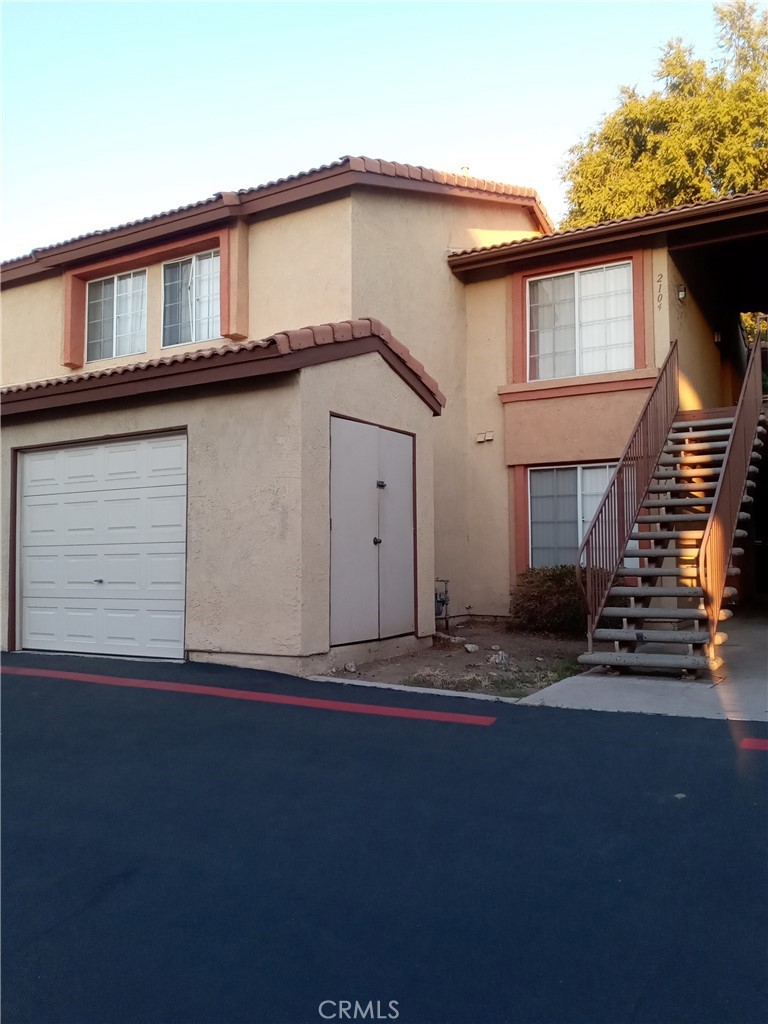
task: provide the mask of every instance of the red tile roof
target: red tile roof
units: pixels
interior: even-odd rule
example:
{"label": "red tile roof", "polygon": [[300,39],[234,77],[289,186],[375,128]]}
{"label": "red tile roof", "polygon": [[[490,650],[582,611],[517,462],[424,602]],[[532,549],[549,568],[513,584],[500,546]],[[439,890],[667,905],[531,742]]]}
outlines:
{"label": "red tile roof", "polygon": [[[63,394],[72,392],[78,384],[90,385],[105,378],[120,378],[127,381],[157,376],[157,371],[164,368],[195,369],[191,364],[206,364],[213,368],[234,360],[240,366],[252,360],[240,358],[251,352],[253,359],[268,358],[275,360],[272,372],[300,367],[300,361],[293,360],[288,367],[281,366],[281,358],[323,346],[358,342],[367,339],[379,339],[390,354],[388,360],[397,370],[397,363],[406,371],[403,375],[407,383],[414,378],[420,383],[419,391],[425,390],[431,397],[434,412],[445,406],[446,399],[435,381],[404,344],[396,339],[385,325],[375,318],[359,318],[280,332],[263,339],[223,344],[219,346],[173,354],[135,364],[114,366],[74,373],[65,376],[11,385],[0,389],[5,400],[1,409],[4,414],[12,414],[13,396],[45,396],[59,392]],[[351,345],[349,350],[328,355],[331,359],[357,355],[358,345]]]}
{"label": "red tile roof", "polygon": [[165,220],[171,221],[180,216],[219,205],[232,214],[249,200],[271,192],[290,192],[290,187],[308,182],[313,179],[344,171],[405,181],[444,187],[454,194],[480,193],[505,199],[524,200],[529,203],[545,231],[552,231],[553,224],[534,189],[411,165],[363,157],[345,156],[336,161],[253,187],[227,193],[217,193],[209,198],[122,224],[76,236],[65,241],[35,248],[30,253],[3,261],[0,266],[7,267],[75,246],[88,240],[109,236]]}
{"label": "red tile roof", "polygon": [[613,236],[625,232],[630,233],[636,228],[664,230],[668,227],[693,218],[705,217],[710,211],[718,213],[732,209],[735,213],[768,199],[768,188],[698,202],[680,205],[629,217],[605,221],[591,225],[556,231],[539,238],[529,238],[454,251],[448,256],[451,263],[462,261],[463,257],[504,252],[536,250],[559,246],[568,239],[585,240],[593,236],[597,239],[605,235]]}

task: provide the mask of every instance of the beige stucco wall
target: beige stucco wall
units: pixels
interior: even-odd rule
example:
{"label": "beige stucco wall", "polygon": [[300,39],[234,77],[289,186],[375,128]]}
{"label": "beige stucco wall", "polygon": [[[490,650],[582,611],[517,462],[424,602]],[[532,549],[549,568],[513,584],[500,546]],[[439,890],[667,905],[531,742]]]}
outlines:
{"label": "beige stucco wall", "polygon": [[667,268],[671,299],[669,304],[670,320],[670,336],[677,339],[680,371],[680,405],[682,409],[717,407],[721,401],[721,361],[719,352],[714,343],[714,332],[689,289],[682,303],[678,297],[678,287],[685,282],[672,257],[668,255]]}
{"label": "beige stucco wall", "polygon": [[[504,378],[492,382],[493,395],[489,395],[487,373],[468,374],[468,357],[466,288],[449,269],[446,257],[449,250],[477,244],[480,230],[507,232],[510,238],[533,227],[527,213],[519,207],[498,207],[493,204],[403,193],[399,196],[361,189],[353,194],[352,228],[353,250],[352,291],[352,316],[376,315],[421,360],[447,397],[447,406],[439,420],[434,420],[435,472],[435,576],[449,578],[452,616],[476,610],[477,591],[471,580],[477,580],[469,522],[469,457],[475,458],[468,406],[470,390],[478,388],[479,409],[486,400],[495,401],[495,389]],[[487,591],[488,602],[498,591],[498,581]],[[504,333],[494,342],[503,353]],[[494,597],[494,604],[479,602],[483,607],[501,607]]]}
{"label": "beige stucco wall", "polygon": [[612,460],[620,455],[630,435],[648,393],[647,389],[512,402],[505,405],[506,445],[508,465],[544,465],[554,463],[574,463]]}
{"label": "beige stucco wall", "polygon": [[684,410],[719,406],[723,399],[723,370],[720,355],[714,343],[713,330],[689,289],[683,301],[678,298],[678,289],[685,280],[665,247],[653,250],[654,325],[657,363],[661,365],[673,341],[677,339],[680,376],[680,407]]}
{"label": "beige stucco wall", "polygon": [[[281,330],[350,317],[351,303],[351,199],[343,199],[254,224],[248,229],[249,271],[249,338],[260,338]],[[216,339],[162,348],[162,262],[147,266],[146,351],[132,355],[87,362],[81,370],[70,370],[61,363],[64,322],[64,276],[7,288],[2,293],[2,326],[3,334],[2,385],[12,384],[135,363],[217,345]]]}
{"label": "beige stucco wall", "polygon": [[422,401],[386,364],[377,353],[322,365],[301,371],[301,419],[302,441],[301,485],[303,506],[302,529],[304,557],[303,567],[302,628],[304,652],[308,654],[327,650],[329,643],[330,539],[329,531],[330,513],[329,467],[330,463],[330,413],[336,413],[379,425],[407,431],[416,435],[416,499],[418,635],[430,637],[434,630],[434,526],[432,413]]}
{"label": "beige stucco wall", "polygon": [[255,223],[249,229],[249,269],[250,291],[249,302],[250,336],[254,338],[266,337],[276,331],[347,319],[351,314],[352,251],[351,242],[352,199],[346,198]]}
{"label": "beige stucco wall", "polygon": [[64,288],[62,276],[5,289],[0,296],[0,313],[2,320],[2,385],[60,376],[67,371],[61,365],[64,313]]}
{"label": "beige stucco wall", "polygon": [[[2,431],[2,491],[10,494],[11,448],[70,443],[157,430],[184,429],[188,438],[188,515],[185,647],[193,658],[275,666],[284,658],[286,670],[298,668],[297,658],[329,651],[330,536],[329,523],[330,411],[410,431],[417,435],[417,522],[419,609],[418,633],[429,637],[434,629],[433,575],[432,412],[376,353],[314,367],[254,386],[189,392],[159,401],[122,402],[70,413],[29,418],[22,424],[9,424]],[[2,594],[7,595],[10,508],[7,499],[2,506]],[[7,648],[7,617],[2,615],[3,647]],[[369,645],[369,656],[376,656],[375,645]]]}
{"label": "beige stucco wall", "polygon": [[[510,542],[507,471],[504,440],[504,410],[497,393],[498,385],[506,379],[506,282],[502,279],[466,286],[467,321],[467,467],[466,488],[469,561],[467,580],[467,599],[472,615],[507,615],[509,610],[509,556]],[[478,443],[477,436],[493,433],[493,439]]]}

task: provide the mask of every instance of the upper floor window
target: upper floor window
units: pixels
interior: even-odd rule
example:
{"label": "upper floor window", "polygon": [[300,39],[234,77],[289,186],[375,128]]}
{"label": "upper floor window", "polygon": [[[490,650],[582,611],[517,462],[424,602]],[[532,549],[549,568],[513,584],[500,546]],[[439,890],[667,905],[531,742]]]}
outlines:
{"label": "upper floor window", "polygon": [[89,282],[87,293],[87,360],[89,361],[146,352],[146,270],[141,270]]}
{"label": "upper floor window", "polygon": [[164,295],[162,343],[163,347],[215,339],[220,338],[220,255],[218,250],[164,264]]}
{"label": "upper floor window", "polygon": [[632,264],[625,262],[530,280],[528,288],[529,380],[542,380],[632,369],[634,365],[634,344],[632,302]]}

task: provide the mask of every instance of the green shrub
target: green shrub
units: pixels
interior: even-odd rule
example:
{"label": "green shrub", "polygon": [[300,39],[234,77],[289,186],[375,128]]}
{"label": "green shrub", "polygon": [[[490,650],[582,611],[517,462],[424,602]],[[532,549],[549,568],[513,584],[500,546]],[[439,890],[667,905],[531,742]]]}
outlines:
{"label": "green shrub", "polygon": [[574,565],[560,565],[552,567],[529,569],[518,575],[517,588],[513,591],[511,606],[513,628],[583,637],[586,631],[586,615],[576,580],[576,571]]}

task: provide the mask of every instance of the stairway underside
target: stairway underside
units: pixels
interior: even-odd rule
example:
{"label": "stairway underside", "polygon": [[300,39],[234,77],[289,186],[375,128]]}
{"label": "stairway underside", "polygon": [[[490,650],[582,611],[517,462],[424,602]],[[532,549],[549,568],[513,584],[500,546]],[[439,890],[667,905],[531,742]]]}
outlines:
{"label": "stairway underside", "polygon": [[[719,409],[679,415],[671,428],[611,586],[602,615],[590,638],[590,650],[579,658],[581,665],[631,672],[674,674],[697,674],[723,664],[716,650],[727,640],[727,633],[711,631],[698,574],[700,548],[710,516],[734,423],[734,409]],[[765,417],[761,418],[741,499],[741,506],[730,550],[731,557],[723,596],[726,601],[736,598],[740,558],[745,552],[739,541],[745,537],[765,432]],[[719,621],[727,621],[733,613],[729,608],[720,610]]]}

